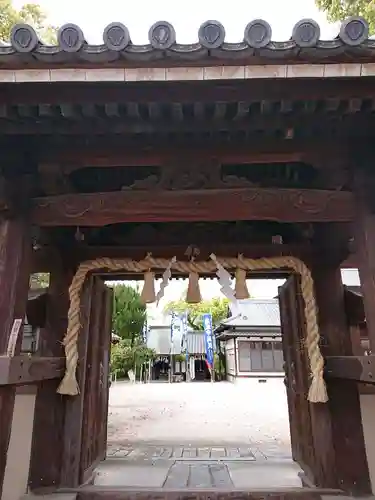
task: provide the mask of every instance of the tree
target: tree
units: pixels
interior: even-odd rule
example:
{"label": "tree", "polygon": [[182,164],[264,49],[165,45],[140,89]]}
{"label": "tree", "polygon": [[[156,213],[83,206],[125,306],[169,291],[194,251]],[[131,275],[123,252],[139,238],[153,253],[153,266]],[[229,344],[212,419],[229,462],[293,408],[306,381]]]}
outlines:
{"label": "tree", "polygon": [[46,288],[49,286],[49,281],[50,277],[49,273],[35,273],[30,275],[30,281],[29,285],[31,289]]}
{"label": "tree", "polygon": [[173,312],[182,313],[187,311],[188,315],[188,324],[193,330],[202,331],[203,329],[202,315],[206,313],[212,313],[213,326],[219,324],[222,320],[227,318],[228,316],[229,301],[225,298],[216,297],[211,300],[206,300],[196,304],[190,304],[183,300],[169,302],[165,308],[165,312]]}
{"label": "tree", "polygon": [[113,316],[113,327],[115,331],[121,338],[130,340],[131,346],[133,346],[136,339],[141,337],[144,324],[146,320],[146,307],[142,302],[138,290],[128,285],[117,285],[113,287],[114,293]]}
{"label": "tree", "polygon": [[48,44],[53,44],[56,40],[56,28],[46,23],[47,16],[46,15],[38,4],[28,3],[24,5],[18,11],[12,4],[12,0],[0,0],[0,40],[5,42],[9,41],[10,33],[13,26],[18,23],[26,23],[32,25],[42,41]]}
{"label": "tree", "polygon": [[318,8],[326,13],[329,21],[335,22],[344,20],[351,16],[362,16],[369,22],[370,28],[370,32],[375,32],[375,0],[315,0]]}
{"label": "tree", "polygon": [[153,350],[148,348],[137,339],[132,347],[130,344],[130,340],[126,339],[121,341],[116,345],[112,345],[111,350],[111,356],[110,369],[112,374],[116,374],[118,378],[126,377],[129,370],[132,369],[138,376],[139,374],[141,365],[151,360],[155,359],[157,353]]}

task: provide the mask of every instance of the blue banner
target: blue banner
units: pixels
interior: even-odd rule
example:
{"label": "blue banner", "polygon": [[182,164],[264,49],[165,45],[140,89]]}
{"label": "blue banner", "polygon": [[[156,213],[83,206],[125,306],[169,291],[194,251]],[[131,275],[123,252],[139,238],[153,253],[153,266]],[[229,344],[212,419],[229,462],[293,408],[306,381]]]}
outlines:
{"label": "blue banner", "polygon": [[213,338],[212,335],[213,335],[212,330],[212,318],[211,314],[208,313],[203,315],[203,323],[205,335],[205,346],[207,363],[210,368],[212,368],[214,360]]}

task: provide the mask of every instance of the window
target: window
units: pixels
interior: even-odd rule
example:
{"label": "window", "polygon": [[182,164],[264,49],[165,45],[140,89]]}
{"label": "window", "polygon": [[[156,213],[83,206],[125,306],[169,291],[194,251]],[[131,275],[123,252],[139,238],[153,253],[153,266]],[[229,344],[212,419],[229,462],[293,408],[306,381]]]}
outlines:
{"label": "window", "polygon": [[281,342],[271,341],[238,341],[238,348],[239,372],[248,372],[252,371],[265,372],[279,372],[283,371],[283,355]]}
{"label": "window", "polygon": [[238,344],[238,354],[239,366],[238,368],[239,372],[247,372],[251,370],[250,357],[250,343],[245,341],[239,341]]}

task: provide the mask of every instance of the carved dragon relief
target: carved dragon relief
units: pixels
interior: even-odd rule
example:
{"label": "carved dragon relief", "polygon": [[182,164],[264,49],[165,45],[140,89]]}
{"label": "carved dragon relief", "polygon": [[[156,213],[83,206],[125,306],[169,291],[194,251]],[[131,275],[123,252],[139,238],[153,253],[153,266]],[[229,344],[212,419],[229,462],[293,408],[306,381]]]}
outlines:
{"label": "carved dragon relief", "polygon": [[182,164],[180,159],[177,165],[177,162],[162,166],[160,176],[154,175],[150,175],[144,179],[135,181],[131,186],[123,186],[121,190],[151,190],[155,189],[166,190],[185,190],[208,189],[245,187],[255,186],[254,184],[244,177],[240,177],[233,175],[222,175],[222,171],[220,163],[213,161],[200,164],[196,162],[182,162]]}

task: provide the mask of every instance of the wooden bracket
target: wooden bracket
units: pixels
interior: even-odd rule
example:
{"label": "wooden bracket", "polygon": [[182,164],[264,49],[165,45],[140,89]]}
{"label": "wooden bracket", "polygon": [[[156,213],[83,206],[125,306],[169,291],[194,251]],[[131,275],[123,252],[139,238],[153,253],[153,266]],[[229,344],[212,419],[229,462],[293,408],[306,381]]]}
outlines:
{"label": "wooden bracket", "polygon": [[6,356],[0,356],[0,386],[13,385],[22,385],[33,384],[44,380],[48,380],[62,377],[64,372],[65,364],[65,358],[49,357],[30,357],[21,355],[21,356],[10,357]]}
{"label": "wooden bracket", "polygon": [[325,376],[331,378],[337,378],[351,380],[368,384],[375,384],[375,355],[368,356],[329,356],[325,358],[326,363],[325,370]]}

